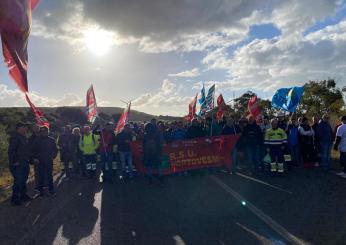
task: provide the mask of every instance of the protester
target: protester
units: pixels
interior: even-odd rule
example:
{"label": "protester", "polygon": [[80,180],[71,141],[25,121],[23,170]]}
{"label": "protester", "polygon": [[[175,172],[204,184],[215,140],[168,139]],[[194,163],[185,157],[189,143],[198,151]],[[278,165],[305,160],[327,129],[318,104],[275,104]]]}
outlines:
{"label": "protester", "polygon": [[[235,124],[234,120],[232,117],[228,117],[230,118],[226,119],[226,123],[223,128],[221,134],[224,135],[233,135],[240,134],[241,132],[239,126]],[[232,166],[231,173],[235,173],[238,169],[239,168],[238,163],[238,153],[237,144],[233,149],[231,153],[232,162]]]}
{"label": "protester", "polygon": [[268,116],[264,116],[263,118],[263,122],[260,126],[263,134],[264,136],[265,134],[267,130],[267,129],[271,128],[271,126],[270,121]]}
{"label": "protester", "polygon": [[284,171],[284,153],[285,145],[287,142],[287,136],[284,130],[283,129],[278,127],[278,120],[276,119],[272,119],[271,121],[271,125],[272,127],[266,131],[265,138],[265,142],[267,152],[270,154],[271,161],[270,166],[270,171],[272,172],[276,172],[283,173]]}
{"label": "protester", "polygon": [[[34,169],[34,176],[35,186],[35,190],[38,190],[39,182],[39,169],[38,167],[39,163],[38,159],[36,159],[31,153],[30,158],[30,164],[33,165]],[[40,127],[39,126],[35,124],[32,128],[32,133],[28,141],[30,149],[30,152],[34,152],[33,151],[32,147],[34,146],[35,142],[39,136]]]}
{"label": "protester", "polygon": [[[120,168],[119,174],[119,178],[122,180],[127,178],[128,177],[131,181],[133,177],[133,161],[130,143],[132,139],[133,134],[129,124],[126,124],[123,131],[119,133],[116,137],[117,150],[118,150],[120,158],[120,163],[119,170]],[[126,169],[127,165],[128,175],[127,177]]]}
{"label": "protester", "polygon": [[278,118],[278,127],[285,131],[287,130],[287,124],[286,120],[285,115],[284,113],[279,113]]}
{"label": "protester", "polygon": [[73,144],[74,142],[72,133],[72,129],[71,125],[66,125],[64,128],[64,132],[60,136],[58,139],[58,144],[60,152],[60,158],[63,163],[66,177],[67,181],[71,176],[71,172],[74,153],[74,148]]}
{"label": "protester", "polygon": [[55,193],[53,181],[53,160],[57,157],[58,149],[55,140],[49,136],[49,131],[48,127],[40,127],[40,136],[35,142],[33,149],[35,156],[37,156],[39,163],[39,186],[40,196],[45,196],[44,189],[45,182],[47,182],[50,195],[54,195]]}
{"label": "protester", "polygon": [[312,117],[313,124],[311,126],[314,132],[313,141],[313,147],[314,155],[313,153],[314,159],[313,157],[314,166],[317,167],[319,166],[319,154],[321,149],[320,148],[319,138],[317,134],[316,135],[318,125],[320,121],[320,116],[318,115],[316,115]]}
{"label": "protester", "polygon": [[191,139],[195,138],[204,137],[206,136],[206,132],[203,130],[198,121],[195,117],[193,120],[192,118],[191,124],[188,128],[186,133],[186,137],[187,139]]}
{"label": "protester", "polygon": [[333,139],[333,130],[329,122],[329,115],[325,114],[322,117],[316,128],[316,137],[314,138],[318,138],[318,147],[320,154],[320,165],[323,169],[328,170],[330,169],[331,161],[331,151]]}
{"label": "protester", "polygon": [[81,137],[81,132],[79,127],[75,127],[72,131],[72,144],[73,162],[74,173],[79,174],[85,176],[85,170],[83,162],[83,155],[80,149],[79,148],[79,144]]}
{"label": "protester", "polygon": [[27,194],[27,190],[26,183],[28,178],[29,170],[29,163],[30,157],[28,141],[27,136],[28,128],[27,124],[21,123],[16,124],[16,131],[10,138],[8,151],[9,167],[14,180],[12,190],[12,194],[11,203],[14,205],[20,205],[24,201],[29,201],[32,199]]}
{"label": "protester", "polygon": [[84,134],[80,137],[79,147],[83,155],[83,160],[87,174],[88,178],[92,178],[96,175],[97,167],[97,158],[96,151],[99,145],[99,137],[93,133],[92,134],[90,126],[86,125],[83,129]]}
{"label": "protester", "polygon": [[255,119],[253,116],[249,116],[247,127],[246,125],[242,133],[242,144],[243,144],[246,155],[247,158],[250,164],[251,169],[252,169],[251,173],[256,173],[258,170],[260,166],[260,152],[261,146],[263,143],[263,135],[261,129],[257,124]]}
{"label": "protester", "polygon": [[292,164],[296,166],[300,166],[301,164],[300,146],[299,143],[299,137],[298,122],[297,122],[295,117],[292,117],[287,127],[287,131],[286,132],[288,140],[288,146],[292,161]]}
{"label": "protester", "polygon": [[112,172],[113,152],[113,147],[115,139],[115,136],[113,132],[113,123],[109,122],[101,132],[100,146],[99,150],[101,157],[101,162],[102,166],[101,168],[103,172],[103,182],[113,183],[113,179]]}
{"label": "protester", "polygon": [[151,124],[153,123],[147,123],[145,126],[145,133],[143,141],[143,163],[145,167],[146,175],[148,179],[148,183],[151,185],[153,182],[153,177],[155,172],[156,176],[162,185],[164,180],[163,175],[161,169],[161,163],[162,145],[162,141],[160,137],[157,132],[156,128]]}
{"label": "protester", "polygon": [[315,166],[315,161],[314,140],[314,131],[310,125],[308,120],[305,116],[303,119],[302,117],[302,122],[298,129],[299,131],[299,140],[301,148],[301,153],[304,166],[305,167],[311,167]]}
{"label": "protester", "polygon": [[221,134],[222,129],[217,122],[215,115],[212,117],[207,117],[206,120],[206,128],[205,128],[207,136],[217,136]]}
{"label": "protester", "polygon": [[340,154],[340,158],[339,159],[340,163],[343,168],[343,171],[336,174],[343,178],[346,178],[346,116],[342,116],[341,120],[342,122],[342,124],[337,128],[335,144],[334,145],[334,150],[339,150]]}
{"label": "protester", "polygon": [[185,138],[186,134],[186,132],[184,128],[183,122],[180,121],[178,122],[174,125],[171,133],[171,137],[172,141],[179,140],[183,140]]}

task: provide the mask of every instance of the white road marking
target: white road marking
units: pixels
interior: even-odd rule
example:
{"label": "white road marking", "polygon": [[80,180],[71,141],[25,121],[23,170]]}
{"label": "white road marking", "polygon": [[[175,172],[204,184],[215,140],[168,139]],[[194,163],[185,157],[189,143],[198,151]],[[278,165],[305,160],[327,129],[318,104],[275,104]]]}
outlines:
{"label": "white road marking", "polygon": [[286,193],[290,194],[294,194],[293,193],[277,186],[273,185],[272,185],[268,183],[252,177],[239,173],[236,173],[236,175],[256,182],[270,187],[274,189],[279,190]]}
{"label": "white road marking", "polygon": [[288,241],[293,244],[298,245],[306,245],[310,244],[306,242],[295,236],[275,221],[270,217],[264,213],[254,205],[252,204],[239,194],[231,188],[216,176],[209,176],[209,178],[213,181],[229,194],[232,196],[241,203],[246,201],[246,205],[244,207],[248,208],[251,212],[266,224],[272,229]]}

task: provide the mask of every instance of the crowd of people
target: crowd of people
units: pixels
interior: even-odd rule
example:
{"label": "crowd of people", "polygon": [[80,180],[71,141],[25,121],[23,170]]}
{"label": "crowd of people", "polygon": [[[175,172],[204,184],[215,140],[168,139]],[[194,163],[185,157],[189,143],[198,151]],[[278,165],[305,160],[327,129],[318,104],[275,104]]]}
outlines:
{"label": "crowd of people", "polygon": [[[102,182],[111,183],[117,178],[125,182],[134,180],[136,173],[133,163],[133,157],[130,145],[131,141],[142,140],[143,144],[143,163],[146,169],[146,175],[150,185],[156,177],[162,186],[164,179],[160,168],[163,144],[180,140],[212,136],[240,134],[240,139],[230,153],[233,167],[229,170],[231,174],[241,169],[240,163],[247,163],[251,174],[262,172],[281,175],[288,170],[294,167],[320,168],[328,171],[331,167],[331,152],[334,142],[334,150],[340,149],[340,161],[344,167],[344,172],[338,173],[341,177],[346,178],[346,115],[341,118],[342,123],[333,130],[329,122],[329,117],[326,113],[322,118],[314,116],[311,124],[306,117],[287,117],[280,115],[271,119],[264,116],[259,124],[252,116],[240,118],[237,122],[232,116],[224,117],[220,120],[209,117],[203,119],[195,118],[188,122],[181,121],[169,122],[157,121],[153,119],[149,122],[138,123],[134,122],[127,123],[119,134],[115,135],[114,126],[111,122],[93,127],[86,125],[82,127],[66,125],[56,137],[52,137],[47,127],[29,126],[24,123],[17,123],[16,132],[11,136],[8,152],[11,172],[14,178],[12,202],[15,206],[32,199],[27,195],[26,184],[29,173],[30,165],[32,165],[35,173],[35,188],[41,197],[46,195],[44,187],[48,187],[50,195],[55,195],[53,180],[53,161],[59,153],[64,175],[67,181],[73,178],[82,178],[99,179],[98,173],[102,171]],[[29,128],[31,132],[28,138]]]}

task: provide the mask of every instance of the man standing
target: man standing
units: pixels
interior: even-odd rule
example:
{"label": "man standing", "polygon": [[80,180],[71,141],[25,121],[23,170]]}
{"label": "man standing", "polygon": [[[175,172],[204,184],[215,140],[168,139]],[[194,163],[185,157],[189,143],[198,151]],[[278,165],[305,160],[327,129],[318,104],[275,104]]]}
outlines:
{"label": "man standing", "polygon": [[95,176],[97,168],[97,160],[96,151],[99,145],[99,140],[98,136],[97,136],[91,132],[90,126],[86,125],[83,130],[84,134],[81,137],[79,143],[79,147],[82,152],[83,156],[83,161],[85,165],[85,168],[87,172],[89,178],[93,178]]}
{"label": "man standing", "polygon": [[38,169],[39,164],[38,159],[33,155],[33,151],[32,147],[34,146],[35,142],[39,137],[39,135],[40,127],[37,125],[33,125],[32,130],[32,135],[29,137],[28,141],[30,149],[30,164],[34,166],[34,172],[35,186],[35,190],[38,190],[39,182],[39,167]]}
{"label": "man standing", "polygon": [[58,151],[55,139],[49,136],[49,131],[48,127],[40,127],[40,135],[36,141],[33,147],[35,155],[38,159],[39,163],[39,186],[40,196],[44,196],[44,192],[43,188],[46,181],[47,182],[50,195],[54,195],[55,193],[53,182],[53,160],[56,158]]}
{"label": "man standing", "polygon": [[249,116],[248,123],[248,125],[244,127],[243,134],[242,132],[242,137],[245,148],[246,155],[248,160],[250,161],[251,167],[254,170],[251,172],[257,172],[259,167],[260,161],[260,156],[259,152],[263,144],[263,135],[261,129],[257,124],[255,119],[253,116]]}
{"label": "man standing", "polygon": [[331,126],[330,125],[329,120],[329,116],[326,114],[322,116],[322,120],[318,123],[316,130],[316,138],[318,138],[318,147],[320,151],[320,165],[323,169],[328,170],[329,170],[330,166],[330,159],[333,137],[333,131]]}
{"label": "man standing", "polygon": [[265,138],[265,143],[267,150],[267,151],[270,155],[271,159],[271,166],[270,171],[272,172],[276,172],[283,173],[284,171],[284,150],[285,146],[284,146],[287,142],[287,136],[285,132],[282,128],[279,128],[278,121],[277,119],[272,119],[271,122],[272,127],[266,131]]}
{"label": "man standing", "polygon": [[112,182],[112,170],[113,154],[114,136],[113,129],[113,125],[110,121],[110,123],[107,123],[105,127],[101,132],[100,147],[99,151],[101,155],[102,168],[103,174],[103,182],[113,183]]}
{"label": "man standing", "polygon": [[[116,137],[116,145],[117,143],[119,153],[121,166],[120,167],[120,173],[119,178],[122,179],[126,177],[126,166],[128,167],[129,177],[131,180],[133,177],[133,171],[132,154],[131,150],[130,143],[132,140],[132,131],[129,124],[126,124],[123,131],[119,133]],[[156,127],[155,130],[159,130]]]}
{"label": "man standing", "polygon": [[336,138],[334,146],[334,150],[338,150],[339,148],[340,154],[340,163],[343,168],[343,171],[336,174],[344,178],[346,178],[346,116],[342,116],[341,120],[342,122],[342,123],[337,129]]}
{"label": "man standing", "polygon": [[29,147],[28,143],[27,134],[28,129],[26,124],[22,123],[18,123],[16,126],[16,131],[14,135],[10,139],[8,151],[9,165],[10,171],[14,179],[12,190],[12,197],[11,201],[13,205],[21,205],[21,201],[28,201],[32,199],[27,195],[26,190],[27,192],[26,183],[28,178],[29,170]]}
{"label": "man standing", "polygon": [[66,179],[68,180],[71,176],[70,165],[73,161],[73,142],[74,142],[72,133],[72,129],[71,125],[66,125],[64,129],[64,133],[60,136],[58,140],[58,144],[60,151],[60,156],[62,163],[63,161],[65,171]]}

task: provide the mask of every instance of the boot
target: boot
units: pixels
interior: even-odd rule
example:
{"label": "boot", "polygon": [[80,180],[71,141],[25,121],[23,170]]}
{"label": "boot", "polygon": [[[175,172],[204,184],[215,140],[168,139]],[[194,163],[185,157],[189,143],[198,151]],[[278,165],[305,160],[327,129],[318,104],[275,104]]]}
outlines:
{"label": "boot", "polygon": [[278,171],[279,173],[283,173],[284,171],[284,165],[285,164],[281,163],[276,164],[278,165]]}
{"label": "boot", "polygon": [[271,172],[276,172],[277,170],[277,166],[276,162],[272,162],[271,164],[270,162],[271,168]]}

